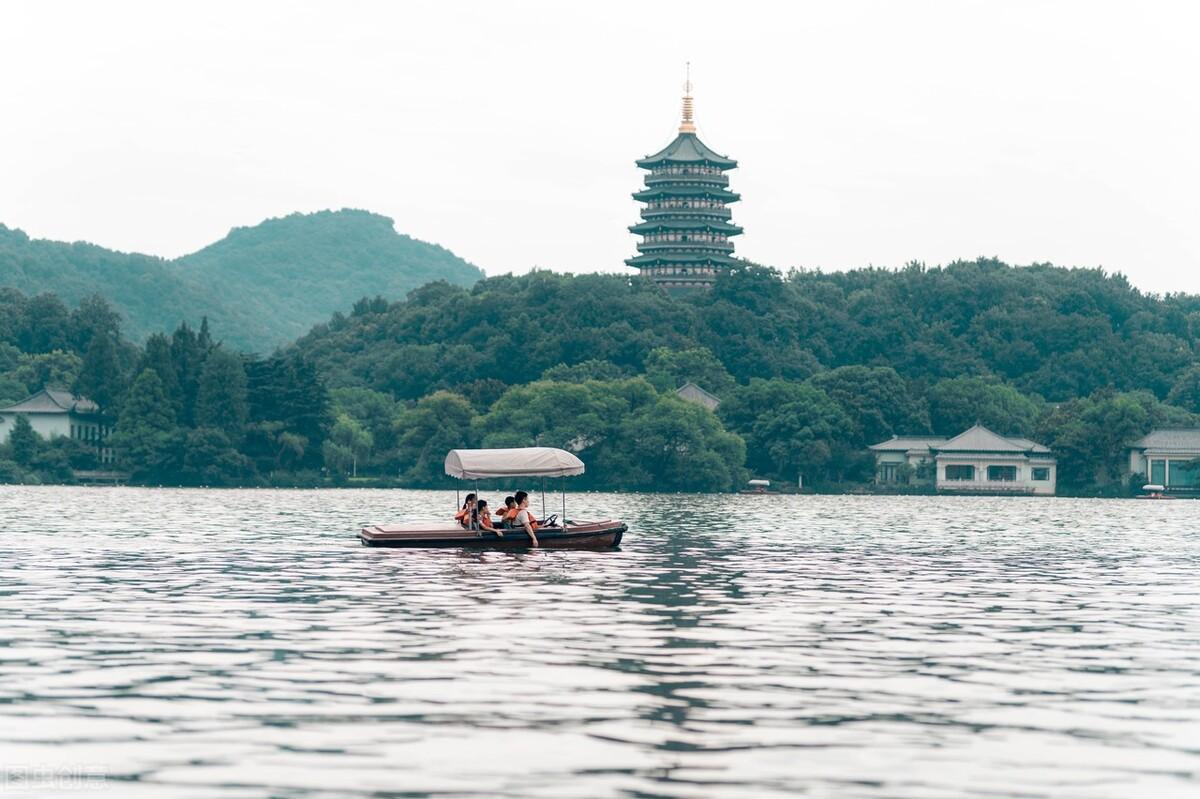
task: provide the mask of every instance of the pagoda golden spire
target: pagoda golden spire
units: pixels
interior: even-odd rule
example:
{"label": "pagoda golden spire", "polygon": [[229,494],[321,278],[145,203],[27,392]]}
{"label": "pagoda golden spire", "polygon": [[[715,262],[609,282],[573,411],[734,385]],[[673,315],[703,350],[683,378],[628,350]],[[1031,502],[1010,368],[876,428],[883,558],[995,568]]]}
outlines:
{"label": "pagoda golden spire", "polygon": [[696,131],[693,118],[693,111],[692,84],[690,80],[690,62],[687,62],[686,69],[686,78],[684,86],[684,95],[682,101],[682,120],[679,129],[680,134],[694,134]]}

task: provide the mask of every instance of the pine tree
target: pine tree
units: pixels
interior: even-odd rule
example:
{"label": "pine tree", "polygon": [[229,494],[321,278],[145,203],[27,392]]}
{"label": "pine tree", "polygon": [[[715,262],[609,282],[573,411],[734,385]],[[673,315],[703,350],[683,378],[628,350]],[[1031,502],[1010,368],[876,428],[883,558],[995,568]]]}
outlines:
{"label": "pine tree", "polygon": [[78,376],[72,388],[74,394],[92,399],[103,410],[111,410],[123,392],[123,376],[117,358],[116,345],[111,335],[106,332],[98,332],[91,340]]}
{"label": "pine tree", "polygon": [[22,465],[29,465],[40,449],[43,442],[39,434],[34,431],[26,415],[21,414],[16,417],[9,439],[9,444],[13,460]]}
{"label": "pine tree", "polygon": [[241,359],[238,355],[216,347],[209,353],[198,383],[195,418],[197,427],[207,427],[222,430],[235,444],[241,441],[245,431],[248,414],[246,373]]}
{"label": "pine tree", "polygon": [[110,442],[118,450],[121,463],[140,480],[161,475],[169,461],[172,442],[177,431],[173,413],[158,375],[153,369],[144,369],[134,382],[125,398],[119,420]]}
{"label": "pine tree", "polygon": [[196,397],[200,373],[203,366],[204,355],[195,333],[184,321],[175,331],[171,340],[171,354],[180,387],[180,402],[179,423],[184,426],[192,426],[194,422]]}
{"label": "pine tree", "polygon": [[137,373],[147,369],[153,370],[162,381],[165,393],[177,419],[182,412],[183,394],[179,379],[178,370],[173,357],[169,339],[161,333],[154,333],[147,339],[144,352],[140,360]]}

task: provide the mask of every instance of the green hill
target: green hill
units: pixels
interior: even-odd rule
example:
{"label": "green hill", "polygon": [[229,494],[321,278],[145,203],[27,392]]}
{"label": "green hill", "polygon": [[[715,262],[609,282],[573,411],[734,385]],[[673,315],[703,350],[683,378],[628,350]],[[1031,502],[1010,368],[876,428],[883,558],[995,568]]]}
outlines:
{"label": "green hill", "polygon": [[72,304],[93,293],[106,297],[122,315],[128,336],[141,340],[151,333],[173,328],[183,319],[197,325],[201,316],[208,316],[227,344],[246,351],[267,351],[306,332],[311,326],[366,295],[398,300],[418,286],[437,279],[468,286],[483,276],[481,270],[441,247],[398,234],[389,218],[356,209],[291,215],[246,228],[235,228],[223,239],[195,253],[172,261],[144,255],[121,253],[90,244],[32,240],[25,233],[0,225],[0,284],[31,294],[52,292]]}

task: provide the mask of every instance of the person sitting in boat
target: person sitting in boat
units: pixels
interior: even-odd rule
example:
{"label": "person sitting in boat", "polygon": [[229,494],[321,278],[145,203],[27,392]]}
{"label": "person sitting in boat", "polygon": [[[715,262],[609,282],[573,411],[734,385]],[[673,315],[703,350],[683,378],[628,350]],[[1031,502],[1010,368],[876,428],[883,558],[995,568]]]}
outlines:
{"label": "person sitting in boat", "polygon": [[536,534],[538,523],[536,517],[528,507],[529,502],[527,493],[523,491],[518,491],[515,496],[518,507],[518,512],[514,520],[514,528],[519,529],[523,528],[531,539],[531,546],[537,548],[539,544]]}
{"label": "person sitting in boat", "polygon": [[453,518],[465,527],[470,527],[473,516],[477,513],[476,506],[476,493],[468,493],[462,506]]}
{"label": "person sitting in boat", "polygon": [[517,503],[514,496],[506,496],[504,499],[504,509],[499,518],[499,527],[506,528],[511,528],[515,521],[518,511]]}
{"label": "person sitting in boat", "polygon": [[494,525],[486,500],[480,499],[477,504],[476,511],[477,529],[496,533],[499,536],[503,537],[503,532]]}

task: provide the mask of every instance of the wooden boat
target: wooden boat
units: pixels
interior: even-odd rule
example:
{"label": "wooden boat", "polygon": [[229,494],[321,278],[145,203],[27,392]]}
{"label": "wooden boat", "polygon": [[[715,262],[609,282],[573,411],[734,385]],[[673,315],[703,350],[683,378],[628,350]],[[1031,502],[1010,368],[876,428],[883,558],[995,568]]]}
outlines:
{"label": "wooden boat", "polygon": [[775,495],[780,493],[770,489],[770,481],[763,479],[753,479],[748,481],[747,488],[741,489],[738,493],[746,495]]}
{"label": "wooden boat", "polygon": [[[544,478],[573,476],[584,473],[584,464],[575,455],[560,449],[544,447],[514,449],[450,450],[445,461],[445,473],[452,477],[469,480],[538,477],[543,479],[543,516],[535,532],[541,549],[604,549],[618,546],[628,528],[620,520],[584,521],[567,519],[565,490],[561,514],[545,515]],[[445,521],[374,525],[362,528],[357,537],[364,546],[420,548],[444,548],[449,547],[511,549],[529,548],[533,543],[524,528],[505,529],[499,532],[467,528],[447,517]]]}
{"label": "wooden boat", "polygon": [[[452,547],[502,549],[521,549],[530,547],[530,540],[523,529],[503,529],[503,537],[489,531],[472,531],[452,522],[427,522],[390,525],[377,525],[363,528],[358,536],[364,546],[387,547],[436,548]],[[541,527],[536,531],[541,549],[605,549],[618,546],[628,526],[614,519],[594,522],[568,521],[565,528],[561,525]]]}

